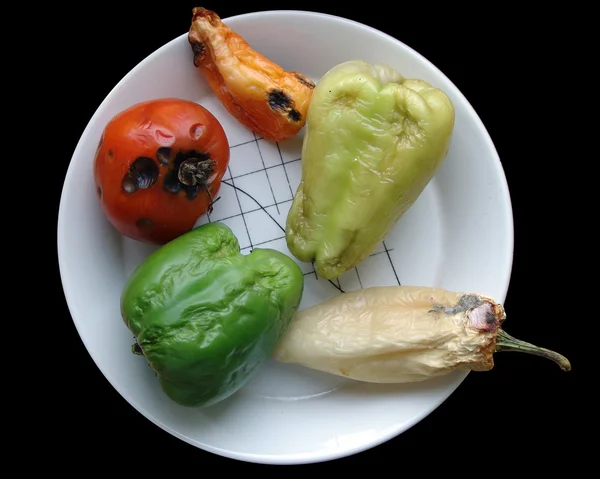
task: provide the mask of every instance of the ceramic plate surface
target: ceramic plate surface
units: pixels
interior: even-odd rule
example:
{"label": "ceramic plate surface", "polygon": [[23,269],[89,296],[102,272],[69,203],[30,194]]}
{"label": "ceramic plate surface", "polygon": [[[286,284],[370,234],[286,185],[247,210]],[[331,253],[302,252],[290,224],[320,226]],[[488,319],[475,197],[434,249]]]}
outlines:
{"label": "ceramic plate surface", "polygon": [[[193,65],[187,34],[183,34],[139,63],[110,93],[89,122],[77,146],[65,180],[58,221],[58,255],[64,291],[76,327],[90,355],[113,386],[139,412],[169,433],[202,449],[231,458],[259,463],[296,464],[323,461],[343,457],[371,448],[405,431],[439,406],[465,378],[464,372],[413,385],[377,385],[360,383],[278,363],[267,363],[239,393],[215,407],[196,410],[177,406],[164,395],[143,357],[131,354],[132,336],[120,318],[119,297],[128,273],[154,248],[123,238],[108,223],[100,209],[93,181],[93,157],[104,127],[113,115],[139,101],[163,97],[178,97],[202,103],[222,122],[231,146],[231,162],[225,180],[245,193],[223,184],[213,214],[198,221],[223,221],[238,237],[244,253],[255,247],[274,248],[287,253],[282,228],[301,174],[301,135],[277,145],[256,137],[226,112]],[[512,265],[513,230],[511,205],[504,174],[497,153],[480,119],[458,89],[426,59],[397,40],[361,24],[331,16],[306,12],[272,11],[223,19],[256,49],[289,70],[300,71],[316,81],[332,66],[353,59],[387,63],[406,76],[421,78],[446,91],[456,108],[456,126],[450,150],[441,169],[414,205],[370,257],[338,280],[345,291],[376,285],[426,285],[461,291],[477,291],[504,302]],[[317,278],[310,264],[300,264],[305,274],[305,291],[302,308],[341,293],[328,282]]]}

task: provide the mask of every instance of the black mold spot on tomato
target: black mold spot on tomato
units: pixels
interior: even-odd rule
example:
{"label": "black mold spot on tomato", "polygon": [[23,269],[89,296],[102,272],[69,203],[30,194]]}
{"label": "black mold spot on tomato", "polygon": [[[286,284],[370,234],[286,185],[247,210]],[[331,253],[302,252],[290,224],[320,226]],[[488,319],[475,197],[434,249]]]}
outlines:
{"label": "black mold spot on tomato", "polygon": [[185,188],[186,196],[189,200],[192,200],[196,198],[200,189],[200,185],[195,185],[193,186],[188,186]]}
{"label": "black mold spot on tomato", "polygon": [[163,187],[166,191],[176,194],[184,190],[187,198],[191,200],[195,199],[201,189],[207,189],[208,180],[213,172],[214,162],[207,153],[200,153],[193,150],[180,152],[176,155],[171,167],[165,177]]}
{"label": "black mold spot on tomato", "polygon": [[136,222],[136,226],[140,228],[141,229],[149,230],[153,227],[153,223],[151,219],[147,218],[139,218]]}
{"label": "black mold spot on tomato", "polygon": [[167,147],[161,147],[157,149],[156,155],[157,159],[161,165],[166,166],[169,164],[170,157],[171,153],[171,148]]}
{"label": "black mold spot on tomato", "polygon": [[172,174],[171,171],[165,178],[163,184],[163,188],[167,191],[173,194],[177,194],[181,190],[183,185],[179,181],[176,174]]}
{"label": "black mold spot on tomato", "polygon": [[114,155],[114,153],[112,149],[109,149],[107,153],[109,157],[113,157]]}
{"label": "black mold spot on tomato", "polygon": [[131,194],[135,193],[138,189],[137,185],[133,179],[128,175],[125,175],[122,181],[122,188],[126,193]]}
{"label": "black mold spot on tomato", "polygon": [[139,157],[130,165],[129,170],[122,180],[122,188],[129,194],[135,193],[139,189],[147,189],[154,185],[158,177],[158,166],[155,161],[147,157]]}

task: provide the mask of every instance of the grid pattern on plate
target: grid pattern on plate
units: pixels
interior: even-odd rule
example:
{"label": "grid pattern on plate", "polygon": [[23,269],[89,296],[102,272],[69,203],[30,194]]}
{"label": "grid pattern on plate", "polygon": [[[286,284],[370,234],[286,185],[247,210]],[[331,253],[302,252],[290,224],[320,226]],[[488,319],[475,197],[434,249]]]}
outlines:
{"label": "grid pattern on plate", "polygon": [[[312,265],[297,261],[287,248],[285,240],[285,226],[286,218],[301,177],[301,143],[302,139],[300,135],[282,144],[275,142],[269,142],[254,134],[253,139],[230,146],[231,155],[228,170],[224,175],[218,201],[214,204],[212,213],[201,218],[199,224],[218,221],[228,225],[237,236],[243,253],[247,253],[256,247],[273,248],[286,254],[297,262],[305,276],[319,280]],[[334,281],[338,289],[348,291],[372,286],[393,285],[401,284],[390,254],[392,250],[384,241],[363,262]]]}

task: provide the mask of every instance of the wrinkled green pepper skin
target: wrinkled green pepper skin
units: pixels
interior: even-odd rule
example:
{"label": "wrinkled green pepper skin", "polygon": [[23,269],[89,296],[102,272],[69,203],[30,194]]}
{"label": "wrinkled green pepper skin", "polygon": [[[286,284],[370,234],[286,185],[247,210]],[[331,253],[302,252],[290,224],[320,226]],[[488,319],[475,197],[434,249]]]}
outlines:
{"label": "wrinkled green pepper skin", "polygon": [[400,218],[415,202],[439,168],[448,151],[454,126],[454,107],[448,96],[442,91],[419,79],[406,79],[386,65],[372,65],[362,61],[349,61],[332,68],[317,82],[308,111],[302,151],[302,177],[287,218],[286,239],[289,251],[299,260],[313,263],[317,274],[324,279],[334,279],[361,262],[383,240]]}
{"label": "wrinkled green pepper skin", "polygon": [[121,311],[124,322],[134,335],[141,351],[156,374],[161,387],[168,397],[179,404],[192,407],[203,407],[215,404],[231,396],[242,387],[257,368],[268,360],[299,307],[303,292],[303,275],[297,264],[289,257],[275,250],[255,249],[248,255],[241,254],[238,240],[227,226],[219,223],[208,223],[191,231],[156,250],[128,278],[121,297]]}

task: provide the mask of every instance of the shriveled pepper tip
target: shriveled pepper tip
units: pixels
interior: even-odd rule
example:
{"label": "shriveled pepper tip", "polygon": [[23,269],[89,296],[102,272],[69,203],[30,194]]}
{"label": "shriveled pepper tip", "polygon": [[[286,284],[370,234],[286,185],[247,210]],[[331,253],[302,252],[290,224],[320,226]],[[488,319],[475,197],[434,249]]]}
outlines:
{"label": "shriveled pepper tip", "polygon": [[207,9],[203,7],[194,7],[192,10],[192,21],[200,19],[206,19],[213,26],[217,26],[221,21],[220,17],[213,11]]}

